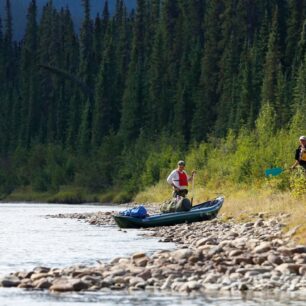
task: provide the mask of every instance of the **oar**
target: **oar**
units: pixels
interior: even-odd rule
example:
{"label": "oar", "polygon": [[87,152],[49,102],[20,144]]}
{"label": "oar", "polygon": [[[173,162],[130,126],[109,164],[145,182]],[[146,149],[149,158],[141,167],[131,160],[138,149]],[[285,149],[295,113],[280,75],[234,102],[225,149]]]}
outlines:
{"label": "oar", "polygon": [[265,174],[267,177],[272,176],[276,176],[280,174],[284,171],[284,169],[279,167],[275,167],[277,168],[266,169],[265,172]]}
{"label": "oar", "polygon": [[191,207],[193,205],[194,191],[194,187],[195,173],[193,173],[192,185],[192,189],[191,194],[192,192],[191,203]]}

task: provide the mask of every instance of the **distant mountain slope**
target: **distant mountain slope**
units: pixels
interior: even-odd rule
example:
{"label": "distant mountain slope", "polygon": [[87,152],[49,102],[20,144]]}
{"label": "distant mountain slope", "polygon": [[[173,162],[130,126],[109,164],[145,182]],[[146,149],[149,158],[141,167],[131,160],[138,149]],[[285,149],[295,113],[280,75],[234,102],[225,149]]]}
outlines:
{"label": "distant mountain slope", "polygon": [[[12,9],[14,24],[14,38],[18,39],[22,38],[24,32],[26,19],[27,9],[29,4],[31,0],[11,0],[12,5]],[[54,6],[58,8],[68,6],[70,10],[74,20],[76,28],[78,28],[81,22],[83,13],[82,9],[81,0],[53,0]],[[97,13],[101,13],[104,6],[105,0],[91,0],[91,7],[92,17],[96,16]],[[6,0],[0,0],[0,15],[3,20],[4,9]],[[37,0],[39,15],[41,12],[42,8],[48,0]],[[131,9],[135,7],[136,0],[126,0],[125,3],[128,8]],[[114,12],[116,0],[108,0],[109,6],[111,13]]]}

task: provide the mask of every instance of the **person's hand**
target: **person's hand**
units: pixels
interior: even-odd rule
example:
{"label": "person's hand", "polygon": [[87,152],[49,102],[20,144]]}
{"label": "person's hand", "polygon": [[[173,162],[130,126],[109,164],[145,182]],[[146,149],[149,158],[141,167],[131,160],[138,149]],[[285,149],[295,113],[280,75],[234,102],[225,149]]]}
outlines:
{"label": "person's hand", "polygon": [[193,170],[191,173],[193,177],[195,173],[196,175],[196,170]]}

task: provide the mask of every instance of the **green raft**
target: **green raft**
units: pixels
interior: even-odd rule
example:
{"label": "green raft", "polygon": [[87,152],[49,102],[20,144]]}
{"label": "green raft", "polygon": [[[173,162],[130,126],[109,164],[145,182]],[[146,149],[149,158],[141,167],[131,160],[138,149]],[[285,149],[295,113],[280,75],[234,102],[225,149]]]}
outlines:
{"label": "green raft", "polygon": [[150,216],[143,218],[138,218],[127,216],[117,215],[113,215],[113,217],[120,228],[143,228],[173,225],[183,223],[189,223],[210,220],[216,217],[224,202],[224,197],[217,197],[216,199],[199,204],[193,207],[191,210],[182,212],[159,214]]}

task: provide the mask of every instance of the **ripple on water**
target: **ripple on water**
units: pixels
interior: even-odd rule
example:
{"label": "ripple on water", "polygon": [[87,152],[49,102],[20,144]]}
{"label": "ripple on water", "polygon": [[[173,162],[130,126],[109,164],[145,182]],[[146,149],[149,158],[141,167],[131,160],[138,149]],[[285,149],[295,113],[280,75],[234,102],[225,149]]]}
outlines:
{"label": "ripple on water", "polygon": [[[118,256],[124,256],[139,251],[152,252],[157,249],[172,248],[173,245],[160,243],[155,239],[139,236],[137,230],[130,230],[125,233],[112,226],[104,227],[90,226],[84,222],[75,220],[46,218],[45,215],[104,211],[108,211],[109,207],[81,205],[20,204],[0,204],[0,274],[6,274],[12,271],[30,270],[37,266],[64,267],[79,263],[88,265],[94,264],[99,260],[106,261]],[[258,305],[281,306],[285,305],[304,306],[305,298],[292,295],[275,296],[251,295],[226,295],[220,296],[220,293],[197,297],[187,297],[176,295],[135,293],[130,295],[116,292],[99,294],[95,293],[77,294],[51,294],[47,292],[0,288],[0,306],[58,306],[62,305],[71,306],[94,304],[99,304],[112,306],[117,305],[143,305],[148,304],[153,306],[198,305],[234,306],[247,305],[251,306]],[[111,210],[123,210],[123,206],[115,208]]]}

